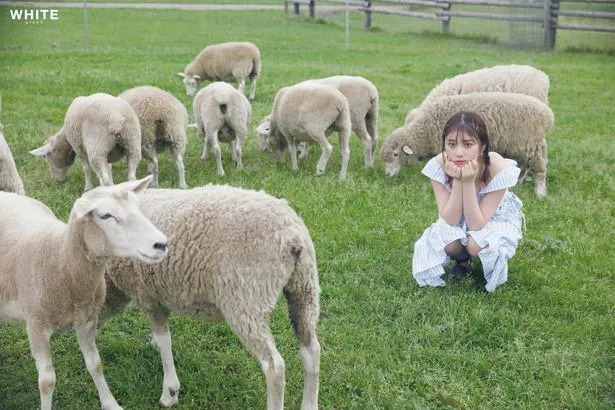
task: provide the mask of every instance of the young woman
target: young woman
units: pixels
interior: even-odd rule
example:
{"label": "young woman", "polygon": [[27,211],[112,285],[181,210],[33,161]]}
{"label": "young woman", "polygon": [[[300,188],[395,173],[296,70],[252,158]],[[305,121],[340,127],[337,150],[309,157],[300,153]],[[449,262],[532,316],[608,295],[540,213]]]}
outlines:
{"label": "young woman", "polygon": [[413,259],[413,275],[420,286],[444,286],[445,282],[440,278],[444,273],[444,267],[451,258],[456,261],[452,271],[453,276],[464,276],[471,272],[472,257],[479,257],[483,267],[487,291],[492,292],[498,286],[506,282],[508,274],[508,260],[514,255],[518,242],[522,236],[521,227],[523,223],[522,202],[507,189],[516,185],[520,171],[514,160],[504,158],[496,152],[489,152],[489,138],[485,124],[479,116],[470,112],[460,112],[451,117],[445,126],[443,133],[442,152],[428,162],[422,172],[431,179],[439,214],[438,220],[427,229],[415,244]]}

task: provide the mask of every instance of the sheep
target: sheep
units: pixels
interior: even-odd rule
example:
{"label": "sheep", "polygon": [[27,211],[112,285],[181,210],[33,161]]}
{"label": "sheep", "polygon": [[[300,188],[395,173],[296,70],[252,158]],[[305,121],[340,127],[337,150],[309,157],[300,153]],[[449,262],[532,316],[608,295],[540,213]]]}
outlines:
{"label": "sheep", "polygon": [[[21,195],[25,195],[25,192],[22,180],[17,170],[12,154],[3,134],[4,125],[0,124],[0,191],[13,192]],[[1,100],[0,102],[0,112],[1,110]]]}
{"label": "sheep", "polygon": [[113,184],[111,164],[126,155],[128,162],[128,180],[135,180],[137,166],[141,159],[141,131],[137,115],[127,102],[119,98],[103,93],[98,93],[87,96],[81,96],[74,99],[66,112],[63,127],[40,147],[29,152],[36,156],[43,156],[47,162],[52,175],[58,182],[63,182],[69,167],[73,164],[76,155],[81,159],[85,177],[85,190],[90,190],[93,186],[90,169],[94,168],[101,185],[108,186]]}
{"label": "sheep", "polygon": [[[444,80],[429,93],[423,102],[426,102],[439,97],[480,92],[506,92],[523,94],[535,97],[544,103],[548,105],[548,96],[550,84],[549,77],[542,71],[527,65],[498,65],[493,67],[485,68],[462,74]],[[412,108],[407,115],[405,123],[411,122],[417,110]]]}
{"label": "sheep", "polygon": [[310,82],[304,82],[289,87],[285,87],[279,90],[275,98],[271,114],[265,117],[257,129],[268,148],[277,153],[279,158],[287,148],[290,152],[292,171],[298,171],[296,151],[298,142],[313,140],[321,146],[322,154],[317,164],[316,175],[323,175],[333,147],[327,140],[327,136],[334,130],[338,130],[342,160],[340,179],[345,180],[347,176],[347,170],[350,153],[349,140],[351,129],[350,113],[348,99],[337,89],[327,85]]}
{"label": "sheep", "polygon": [[412,122],[397,129],[386,139],[381,148],[381,156],[385,164],[385,174],[389,176],[397,175],[401,166],[412,166],[418,160],[440,153],[442,149],[442,134],[445,123],[454,114],[461,111],[473,111],[485,121],[490,139],[490,149],[508,157],[516,159],[523,171],[518,183],[521,183],[527,171],[531,170],[535,178],[535,192],[538,198],[546,196],[547,148],[545,136],[553,126],[554,116],[550,108],[536,98],[521,94],[493,92],[491,93],[474,93],[462,95],[442,97],[428,101],[419,108]]}
{"label": "sheep", "polygon": [[153,176],[152,187],[158,187],[158,163],[156,153],[161,151],[164,147],[169,147],[178,169],[179,177],[179,187],[183,189],[187,188],[185,177],[185,171],[183,159],[187,143],[186,131],[188,116],[186,109],[182,103],[170,93],[153,86],[140,86],[125,91],[117,97],[126,101],[134,110],[139,120],[141,131],[142,155],[148,162],[148,170]]}
{"label": "sheep", "polygon": [[152,329],[152,344],[160,351],[164,372],[161,404],[167,407],[177,403],[180,385],[173,362],[168,319],[170,311],[209,320],[225,320],[249,352],[259,361],[267,381],[267,408],[282,409],[284,398],[284,360],[276,349],[269,325],[269,317],[281,293],[285,295],[293,328],[301,344],[300,353],[304,367],[303,409],[317,409],[318,402],[320,346],[315,332],[319,314],[319,286],[315,250],[309,233],[302,219],[290,208],[285,200],[276,199],[264,193],[227,186],[208,185],[183,191],[166,189],[147,190],[142,197],[140,206],[143,213],[169,236],[169,247],[173,250],[165,261],[155,267],[128,260],[113,260],[106,272],[108,291],[101,319],[120,313],[130,299],[134,299],[147,318]]}
{"label": "sheep", "polygon": [[67,225],[56,218],[51,210],[39,201],[17,194],[0,192],[0,241],[3,245],[0,249],[0,320],[25,323],[31,351],[37,367],[41,409],[51,409],[56,377],[52,362],[49,340],[53,331],[74,328],[88,371],[95,382],[103,409],[121,409],[108,387],[102,371],[101,361],[95,342],[97,317],[104,302],[106,289],[104,269],[110,257],[136,258],[147,263],[159,263],[167,254],[167,238],[139,211],[137,194],[145,189],[152,177],[128,182],[111,187],[101,187],[87,192],[75,201]]}
{"label": "sheep", "polygon": [[243,168],[242,157],[242,146],[248,130],[248,126],[251,116],[251,106],[247,98],[241,93],[225,82],[214,82],[200,90],[194,98],[193,106],[197,129],[197,136],[203,139],[203,148],[201,159],[206,161],[208,154],[208,141],[211,145],[217,160],[217,176],[224,176],[224,171],[222,165],[219,141],[228,142],[232,150],[232,157],[239,169]]}
{"label": "sheep", "polygon": [[239,90],[243,95],[245,86],[245,78],[250,77],[250,99],[254,100],[255,96],[256,81],[261,71],[260,51],[256,45],[250,42],[227,42],[208,46],[197,55],[193,61],[186,66],[183,73],[177,73],[183,80],[188,96],[193,96],[201,80],[235,82],[239,83]]}

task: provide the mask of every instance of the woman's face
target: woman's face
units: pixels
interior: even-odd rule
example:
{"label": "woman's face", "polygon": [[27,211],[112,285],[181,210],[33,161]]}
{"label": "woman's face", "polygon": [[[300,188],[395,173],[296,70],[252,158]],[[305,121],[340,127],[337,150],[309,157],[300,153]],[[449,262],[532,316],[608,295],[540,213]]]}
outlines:
{"label": "woman's face", "polygon": [[454,162],[457,166],[462,167],[468,162],[478,158],[481,154],[481,145],[478,139],[465,132],[459,132],[455,130],[448,134],[445,138],[445,152],[447,160]]}

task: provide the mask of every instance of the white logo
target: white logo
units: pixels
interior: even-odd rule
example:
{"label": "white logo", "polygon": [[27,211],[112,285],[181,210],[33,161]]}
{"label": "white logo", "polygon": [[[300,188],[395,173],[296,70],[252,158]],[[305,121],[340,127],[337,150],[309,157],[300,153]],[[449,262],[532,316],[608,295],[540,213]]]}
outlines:
{"label": "white logo", "polygon": [[58,9],[10,9],[10,16],[13,21],[23,21],[27,24],[40,24],[46,21],[51,20],[59,20]]}

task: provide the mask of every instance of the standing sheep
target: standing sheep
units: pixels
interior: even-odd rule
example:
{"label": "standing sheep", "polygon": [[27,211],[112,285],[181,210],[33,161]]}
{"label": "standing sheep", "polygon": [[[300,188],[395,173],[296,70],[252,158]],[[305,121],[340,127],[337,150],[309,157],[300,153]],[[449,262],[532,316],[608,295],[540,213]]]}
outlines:
{"label": "standing sheep", "polygon": [[327,137],[334,130],[338,131],[342,160],[340,179],[345,180],[347,176],[347,168],[350,155],[349,140],[351,129],[350,113],[348,100],[340,91],[333,87],[312,82],[303,82],[290,87],[284,87],[278,91],[273,104],[272,113],[264,118],[257,130],[269,149],[276,152],[279,157],[287,148],[290,152],[292,171],[298,171],[297,155],[297,143],[313,141],[317,142],[322,148],[322,154],[317,164],[316,175],[323,175],[332,150],[332,145],[328,142]]}
{"label": "standing sheep", "polygon": [[[503,92],[525,94],[536,98],[548,105],[548,96],[550,85],[549,77],[542,71],[527,65],[499,65],[493,67],[485,68],[458,75],[452,78],[444,80],[429,93],[422,104],[439,97],[473,93],[478,92]],[[416,110],[412,109],[408,113],[405,123],[409,123],[414,117]]]}
{"label": "standing sheep", "polygon": [[[0,191],[13,192],[21,195],[25,195],[25,192],[23,184],[18,172],[11,152],[3,133],[4,126],[0,123]],[[1,100],[0,102],[0,113],[1,111]]]}
{"label": "standing sheep", "polygon": [[232,157],[240,170],[243,166],[242,161],[242,146],[248,130],[248,126],[251,116],[251,106],[247,98],[241,93],[225,82],[214,82],[198,92],[193,101],[194,115],[197,126],[197,136],[203,139],[203,148],[201,159],[206,160],[208,153],[207,144],[211,143],[216,159],[218,177],[225,174],[222,165],[219,141],[228,142],[232,151]]}
{"label": "standing sheep", "polygon": [[284,409],[285,363],[277,349],[270,329],[269,318],[281,293],[285,295],[293,328],[301,344],[300,353],[304,367],[304,387],[302,409],[316,409],[318,405],[320,346],[315,332],[319,314],[319,288],[315,249],[305,224],[286,202],[260,192],[225,186],[209,185],[189,190],[149,190],[144,193],[140,206],[143,213],[169,235],[169,246],[173,251],[165,261],[155,266],[127,260],[114,260],[107,270],[107,297],[103,315],[119,313],[132,297],[148,318],[152,331],[152,343],[160,351],[164,372],[161,404],[166,407],[177,403],[180,385],[173,362],[168,317],[171,311],[209,320],[225,320],[249,352],[259,361],[267,382],[267,409]]}
{"label": "standing sheep", "polygon": [[245,87],[245,78],[250,77],[250,99],[255,99],[256,80],[260,74],[261,68],[260,52],[257,46],[250,42],[229,42],[208,46],[201,51],[193,61],[186,66],[183,73],[177,73],[183,80],[188,96],[193,96],[200,82],[204,80],[216,81],[235,82],[239,83],[239,90],[243,95]]}
{"label": "standing sheep", "polygon": [[546,197],[547,150],[546,135],[553,126],[554,116],[550,108],[535,98],[522,94],[493,92],[494,93],[476,93],[438,98],[427,102],[417,109],[415,118],[408,124],[395,130],[382,145],[381,156],[385,164],[385,175],[394,176],[398,174],[401,166],[412,166],[417,161],[442,152],[442,133],[445,124],[450,117],[461,111],[469,111],[478,114],[486,124],[491,144],[490,148],[504,156],[517,160],[523,172],[519,180],[520,183],[530,169],[535,176],[535,192],[538,197]]}
{"label": "standing sheep", "polygon": [[103,93],[99,93],[88,96],[81,96],[74,99],[69,107],[65,116],[63,127],[53,136],[48,139],[43,146],[31,151],[31,154],[44,157],[48,164],[52,176],[59,182],[63,182],[69,167],[73,164],[76,154],[81,159],[85,177],[85,190],[90,190],[93,186],[90,170],[94,169],[101,185],[108,186],[113,184],[111,164],[126,155],[128,162],[128,180],[135,180],[137,166],[141,159],[141,132],[138,118],[134,111],[127,102],[119,98]]}
{"label": "standing sheep", "polygon": [[188,116],[186,109],[182,103],[171,94],[156,87],[148,86],[140,86],[128,90],[117,96],[129,104],[135,112],[139,120],[141,131],[142,155],[148,162],[148,170],[154,177],[152,183],[153,188],[158,186],[158,162],[156,153],[168,146],[178,168],[179,178],[179,187],[184,190],[187,186],[185,179],[185,171],[183,159],[187,143],[186,131]]}
{"label": "standing sheep", "polygon": [[138,209],[137,194],[145,189],[152,177],[130,182],[111,187],[101,187],[83,194],[74,204],[67,224],[58,220],[50,209],[40,202],[24,196],[0,192],[0,254],[0,320],[25,323],[32,355],[36,361],[41,409],[51,409],[56,377],[52,362],[49,340],[53,331],[74,328],[88,371],[95,382],[103,409],[121,409],[110,391],[103,375],[101,361],[95,342],[97,317],[105,299],[106,287],[104,275],[105,266],[109,257],[132,257],[148,263],[160,262],[167,253],[166,237],[151,224]]}

